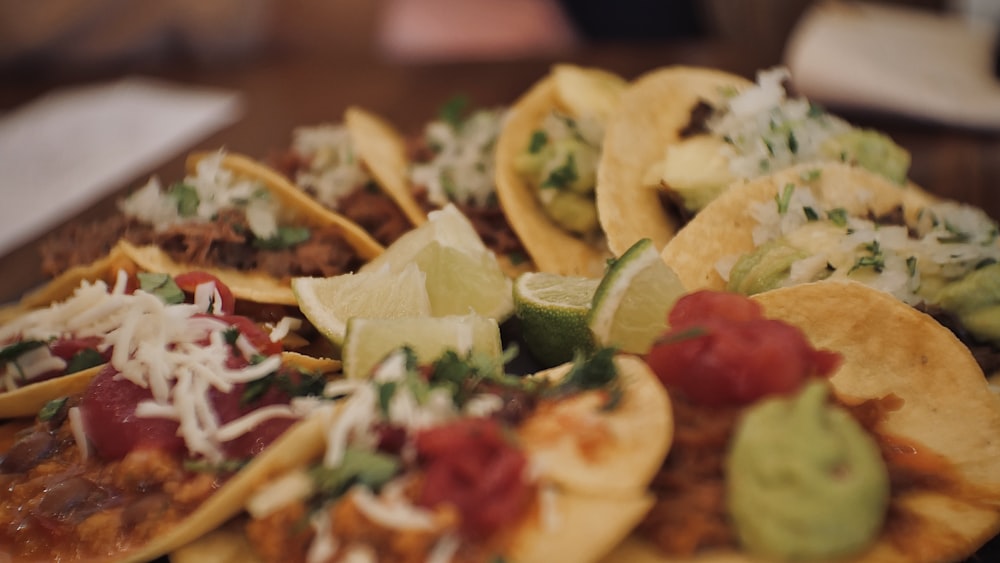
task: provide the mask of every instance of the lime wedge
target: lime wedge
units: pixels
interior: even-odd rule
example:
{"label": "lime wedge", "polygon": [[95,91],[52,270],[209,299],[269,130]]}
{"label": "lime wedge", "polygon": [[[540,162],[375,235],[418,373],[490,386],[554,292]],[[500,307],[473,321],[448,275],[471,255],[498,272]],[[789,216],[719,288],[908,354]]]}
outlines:
{"label": "lime wedge", "polygon": [[667,329],[667,315],[676,300],[686,291],[675,272],[663,261],[650,239],[642,239],[631,247],[610,266],[595,293],[589,317],[589,325],[596,344],[603,346],[615,346],[626,352],[640,354],[648,352],[656,338]]}
{"label": "lime wedge", "polygon": [[463,356],[468,353],[494,360],[498,368],[502,367],[502,352],[499,328],[496,320],[478,315],[398,318],[394,319],[375,319],[356,317],[349,319],[342,353],[343,369],[346,378],[368,378],[376,365],[394,350],[405,345],[414,350],[421,364],[431,362],[448,350],[452,350]]}
{"label": "lime wedge", "polygon": [[572,360],[575,350],[592,351],[593,345],[588,320],[592,300],[600,279],[540,272],[531,272],[520,275],[516,280],[513,289],[514,314],[520,320],[522,339],[530,354],[544,367],[551,367]]}
{"label": "lime wedge", "polygon": [[415,263],[426,276],[426,285],[433,316],[464,315],[473,312],[502,322],[511,316],[513,309],[510,280],[504,273],[494,253],[485,246],[470,222],[455,206],[450,205],[429,214],[427,222],[403,235],[379,256],[361,268],[361,273],[387,268],[394,273]]}
{"label": "lime wedge", "polygon": [[396,273],[386,269],[322,278],[308,277],[292,278],[291,286],[303,314],[325,337],[339,347],[343,344],[347,322],[351,317],[386,318],[429,316],[432,312],[425,284],[425,276],[414,263]]}

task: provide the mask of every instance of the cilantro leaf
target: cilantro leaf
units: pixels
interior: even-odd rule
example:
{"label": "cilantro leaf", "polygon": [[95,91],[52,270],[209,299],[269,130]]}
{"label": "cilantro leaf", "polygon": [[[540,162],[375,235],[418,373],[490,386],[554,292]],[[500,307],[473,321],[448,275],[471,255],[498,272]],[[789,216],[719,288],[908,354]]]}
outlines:
{"label": "cilantro leaf", "polygon": [[185,295],[170,275],[162,273],[139,272],[137,275],[140,285],[140,289],[157,297],[166,304],[176,304],[185,302]]}
{"label": "cilantro leaf", "polygon": [[106,363],[103,355],[94,349],[88,348],[84,348],[72,356],[67,364],[65,372],[67,375],[88,369]]}
{"label": "cilantro leaf", "polygon": [[191,217],[196,215],[200,202],[200,198],[195,187],[182,182],[176,182],[169,187],[167,193],[169,197],[175,200],[178,213],[181,217]]}
{"label": "cilantro leaf", "polygon": [[39,411],[38,418],[41,421],[46,422],[51,420],[59,413],[66,403],[68,399],[66,396],[48,401]]}
{"label": "cilantro leaf", "polygon": [[25,340],[8,345],[0,350],[0,365],[14,361],[23,354],[30,351],[47,345],[46,341],[36,340]]}
{"label": "cilantro leaf", "polygon": [[541,188],[548,188],[565,189],[579,177],[575,160],[575,154],[569,153],[566,158],[565,162],[551,172],[541,185]]}
{"label": "cilantro leaf", "polygon": [[438,118],[457,130],[462,126],[462,119],[469,105],[469,99],[464,95],[459,94],[454,96],[445,102],[438,111]]}
{"label": "cilantro leaf", "polygon": [[777,204],[779,214],[784,215],[788,210],[795,187],[793,183],[786,183],[783,188],[780,194],[776,195],[775,200]]}
{"label": "cilantro leaf", "polygon": [[530,139],[528,150],[530,154],[536,154],[540,152],[548,142],[548,135],[545,131],[540,129],[533,132]]}
{"label": "cilantro leaf", "polygon": [[275,235],[267,239],[256,239],[252,242],[254,246],[265,250],[278,250],[290,248],[309,240],[311,234],[309,227],[298,227],[280,226]]}

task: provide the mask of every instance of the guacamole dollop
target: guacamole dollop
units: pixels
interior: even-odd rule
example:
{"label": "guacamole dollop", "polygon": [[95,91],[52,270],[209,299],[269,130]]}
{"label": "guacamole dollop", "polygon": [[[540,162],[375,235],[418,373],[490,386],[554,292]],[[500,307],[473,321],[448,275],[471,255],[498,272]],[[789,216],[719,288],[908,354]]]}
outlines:
{"label": "guacamole dollop", "polygon": [[751,553],[782,559],[819,559],[845,556],[866,548],[879,533],[886,514],[890,494],[888,473],[876,443],[850,414],[828,402],[829,387],[825,380],[818,379],[805,385],[796,396],[767,399],[750,408],[737,426],[726,463],[727,507],[742,545]]}

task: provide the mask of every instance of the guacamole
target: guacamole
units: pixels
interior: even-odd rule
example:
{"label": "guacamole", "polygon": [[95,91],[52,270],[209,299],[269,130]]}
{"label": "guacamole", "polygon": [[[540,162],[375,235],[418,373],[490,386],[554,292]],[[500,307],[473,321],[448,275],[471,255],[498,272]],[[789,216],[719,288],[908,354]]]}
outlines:
{"label": "guacamole", "polygon": [[821,559],[842,557],[862,550],[879,535],[887,511],[890,493],[888,473],[877,444],[847,412],[829,403],[827,381],[818,379],[803,388],[797,396],[764,400],[749,409],[737,426],[726,463],[727,507],[741,544],[750,553],[781,559]]}

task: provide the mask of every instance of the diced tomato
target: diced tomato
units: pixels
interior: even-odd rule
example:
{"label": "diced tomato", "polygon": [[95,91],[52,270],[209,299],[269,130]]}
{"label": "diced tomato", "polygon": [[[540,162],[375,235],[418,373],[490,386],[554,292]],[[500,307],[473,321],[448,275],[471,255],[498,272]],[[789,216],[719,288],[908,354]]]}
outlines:
{"label": "diced tomato", "polygon": [[[276,385],[272,385],[258,397],[252,400],[244,400],[247,384],[237,384],[230,393],[223,393],[214,389],[210,391],[210,398],[217,416],[222,424],[230,422],[255,410],[269,405],[286,404],[290,401],[290,396],[285,390]],[[265,420],[248,432],[233,440],[223,443],[222,448],[228,459],[243,459],[251,457],[261,452],[298,420],[292,418],[278,417]],[[300,373],[290,370],[284,370],[284,375],[291,383],[297,383]]]}
{"label": "diced tomato", "polygon": [[[52,354],[68,362],[70,360],[81,351],[89,349],[96,351],[102,341],[102,337],[95,337],[71,338],[58,339],[52,342],[49,347]],[[102,354],[106,361],[110,356],[111,349],[109,349]]]}
{"label": "diced tomato", "polygon": [[463,533],[471,538],[486,538],[516,519],[528,505],[531,491],[523,476],[527,462],[523,453],[504,437],[500,424],[491,419],[477,418],[461,420],[419,432],[415,438],[418,456],[425,469],[425,476],[418,500],[419,505],[431,507],[444,503],[452,505],[460,514]]}
{"label": "diced tomato", "polygon": [[[246,317],[235,315],[211,315],[211,317],[226,323],[235,328],[263,355],[267,356],[279,354],[284,350],[281,342],[272,342],[267,332],[252,320]],[[241,366],[229,366],[234,368]]]}
{"label": "diced tomato", "polygon": [[150,391],[122,378],[116,378],[117,371],[108,364],[93,379],[84,393],[80,407],[86,433],[99,456],[105,459],[121,459],[130,451],[141,448],[155,448],[179,454],[185,450],[183,441],[177,434],[178,422],[167,419],[135,416],[136,405],[141,401],[153,398]]}
{"label": "diced tomato", "polygon": [[680,313],[670,315],[671,329],[653,348],[646,357],[647,362],[665,386],[684,395],[693,402],[706,406],[745,405],[771,394],[786,394],[797,390],[807,378],[830,375],[840,364],[840,355],[833,352],[814,349],[801,329],[782,321],[762,318],[759,304],[739,295],[704,291],[694,293],[679,300],[675,308],[680,307]]}
{"label": "diced tomato", "polygon": [[221,309],[224,314],[232,314],[235,310],[235,299],[231,290],[215,276],[203,271],[191,271],[174,277],[174,281],[181,290],[190,295],[194,294],[197,287],[202,284],[210,282],[215,283],[216,288],[221,298]]}

